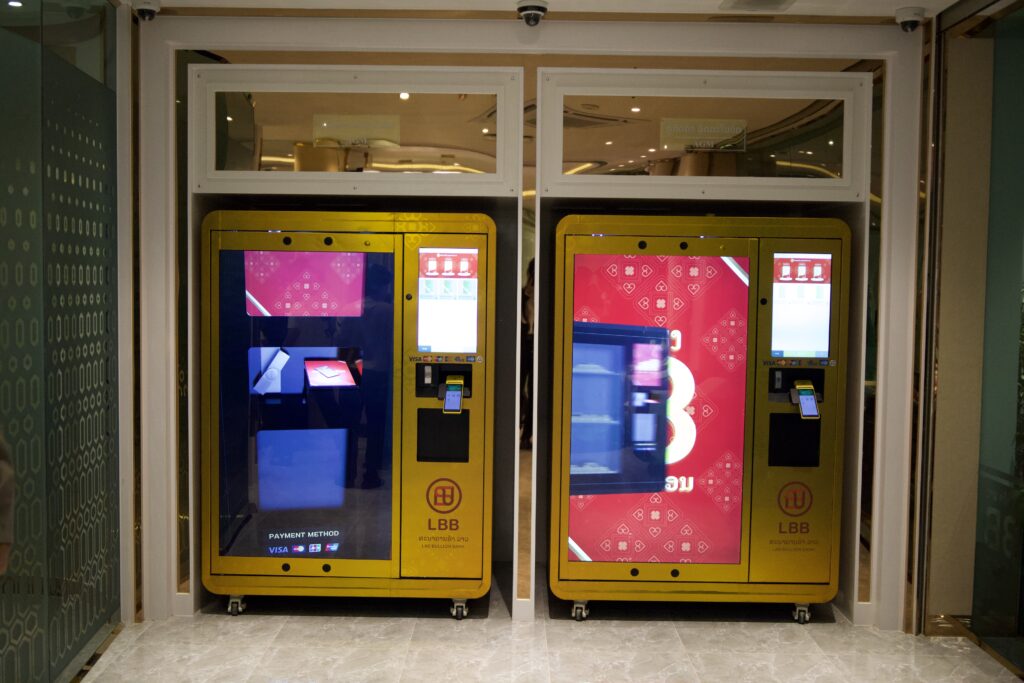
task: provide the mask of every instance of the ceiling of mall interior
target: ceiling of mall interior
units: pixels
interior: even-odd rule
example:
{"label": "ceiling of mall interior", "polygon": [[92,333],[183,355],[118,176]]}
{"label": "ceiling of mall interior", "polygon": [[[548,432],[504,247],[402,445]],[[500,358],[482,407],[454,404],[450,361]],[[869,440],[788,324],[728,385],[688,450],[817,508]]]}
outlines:
{"label": "ceiling of mall interior", "polygon": [[[162,0],[165,8],[245,8],[250,9],[408,11],[507,12],[512,13],[517,5],[514,0],[235,0]],[[781,0],[745,0],[744,4],[763,3],[767,8],[764,13],[784,16],[873,17],[892,16],[896,9],[910,5],[923,7],[929,17],[953,4],[953,0],[795,0],[783,11],[775,9]],[[589,0],[549,0],[549,16],[553,18],[562,13],[699,14],[747,14],[756,15],[757,11],[741,11],[722,7],[726,0]]]}

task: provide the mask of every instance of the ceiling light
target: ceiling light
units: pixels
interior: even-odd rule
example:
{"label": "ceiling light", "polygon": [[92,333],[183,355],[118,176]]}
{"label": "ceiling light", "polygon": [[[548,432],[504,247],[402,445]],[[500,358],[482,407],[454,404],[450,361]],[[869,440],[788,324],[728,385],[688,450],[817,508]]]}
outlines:
{"label": "ceiling light", "polygon": [[323,122],[322,125],[323,127],[327,127],[327,122]]}
{"label": "ceiling light", "polygon": [[647,155],[640,155],[640,158],[647,158]]}
{"label": "ceiling light", "polygon": [[666,150],[668,149],[668,145],[666,143],[664,146],[663,144],[663,149]]}
{"label": "ceiling light", "polygon": [[230,116],[226,116],[226,120],[229,122],[232,122],[233,120],[234,119]]}
{"label": "ceiling light", "polygon": [[771,158],[776,158],[776,154],[773,153],[768,156]]}
{"label": "ceiling light", "polygon": [[634,163],[634,160],[631,159],[626,162],[631,164]]}
{"label": "ceiling light", "polygon": [[809,150],[808,150],[804,153],[808,155],[813,155],[814,153],[813,151]]}
{"label": "ceiling light", "polygon": [[453,166],[459,166],[462,165],[458,162],[453,162]]}
{"label": "ceiling light", "polygon": [[828,140],[828,145],[830,146],[834,146],[835,143],[834,140]]}
{"label": "ceiling light", "polygon": [[489,133],[489,129],[487,128],[483,128],[482,131],[483,134],[487,134]]}
{"label": "ceiling light", "polygon": [[399,98],[404,101],[404,100],[408,100],[410,98],[410,94],[407,92],[400,92],[399,94]]}
{"label": "ceiling light", "polygon": [[630,111],[634,113],[639,113],[641,110],[642,109],[638,106],[633,106]]}
{"label": "ceiling light", "polygon": [[649,148],[647,151],[651,153],[656,152],[656,148]]}
{"label": "ceiling light", "polygon": [[612,145],[613,143],[614,142],[610,140],[605,142],[606,145]]}
{"label": "ceiling light", "polygon": [[19,8],[23,6],[23,3],[19,0],[9,0],[8,4],[10,7]]}

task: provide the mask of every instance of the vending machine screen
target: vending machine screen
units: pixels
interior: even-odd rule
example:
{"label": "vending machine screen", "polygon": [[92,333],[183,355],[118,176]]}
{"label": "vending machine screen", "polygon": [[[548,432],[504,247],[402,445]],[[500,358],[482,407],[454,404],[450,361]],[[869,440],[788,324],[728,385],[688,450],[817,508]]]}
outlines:
{"label": "vending machine screen", "polygon": [[771,356],[775,358],[828,358],[831,309],[831,254],[785,253],[775,253],[774,258],[771,346]]}
{"label": "vending machine screen", "polygon": [[750,278],[748,257],[576,253],[573,260],[573,283],[569,446],[568,561],[573,562],[642,562],[736,564],[741,560]]}
{"label": "vending machine screen", "polygon": [[224,250],[219,252],[218,326],[219,400],[219,553],[224,556],[251,557],[389,559],[391,554],[394,289],[394,257],[392,253]]}
{"label": "vending machine screen", "polygon": [[419,293],[417,346],[420,352],[477,353],[478,285],[478,250],[473,248],[420,248],[419,253],[419,270],[418,289]]}

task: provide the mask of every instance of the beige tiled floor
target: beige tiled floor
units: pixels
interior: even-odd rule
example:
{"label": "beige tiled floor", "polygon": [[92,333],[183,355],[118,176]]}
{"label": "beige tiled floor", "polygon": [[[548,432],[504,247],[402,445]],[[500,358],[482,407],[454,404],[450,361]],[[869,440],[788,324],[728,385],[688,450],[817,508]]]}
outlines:
{"label": "beige tiled floor", "polygon": [[841,682],[964,682],[1017,680],[981,650],[965,639],[915,637],[852,625],[828,607],[816,609],[814,622],[803,627],[792,622],[782,606],[720,606],[594,603],[590,619],[580,624],[569,619],[569,605],[561,602],[548,605],[545,591],[539,591],[538,618],[533,622],[513,622],[496,587],[488,598],[471,604],[471,617],[459,623],[448,617],[444,601],[318,600],[253,599],[248,612],[235,619],[219,612],[161,622],[130,625],[116,638],[85,680],[89,683],[131,681],[218,681],[286,682],[329,681],[560,681]]}

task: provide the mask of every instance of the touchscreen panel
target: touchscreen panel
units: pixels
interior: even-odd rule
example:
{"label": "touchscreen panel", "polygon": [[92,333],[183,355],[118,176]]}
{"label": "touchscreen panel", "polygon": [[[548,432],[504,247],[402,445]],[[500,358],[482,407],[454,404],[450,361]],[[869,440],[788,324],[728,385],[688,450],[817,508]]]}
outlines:
{"label": "touchscreen panel", "polygon": [[474,248],[420,248],[419,253],[419,274],[418,339],[417,344],[419,352],[477,353],[478,287],[478,250]]}
{"label": "touchscreen panel", "polygon": [[829,346],[832,256],[828,254],[790,253],[775,253],[774,261],[771,348],[771,356],[775,358],[829,358]]}

